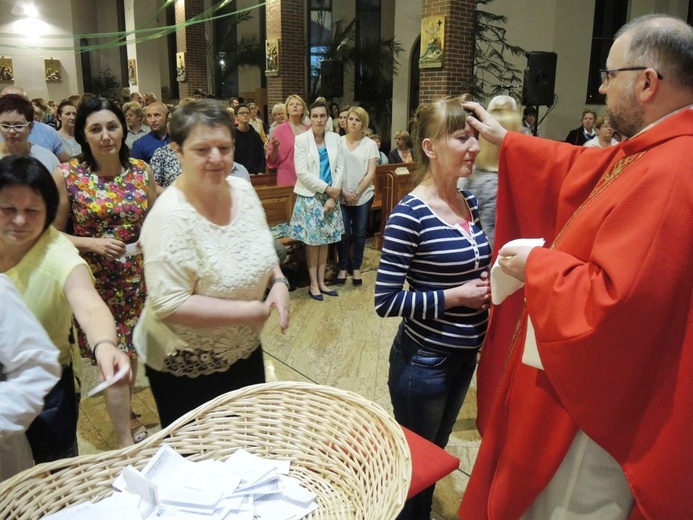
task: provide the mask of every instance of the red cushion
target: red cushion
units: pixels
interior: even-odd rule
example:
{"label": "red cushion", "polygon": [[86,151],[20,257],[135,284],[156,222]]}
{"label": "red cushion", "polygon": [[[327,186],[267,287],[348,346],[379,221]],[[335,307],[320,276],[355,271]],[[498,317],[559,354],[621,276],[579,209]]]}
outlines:
{"label": "red cushion", "polygon": [[410,487],[407,498],[410,498],[434,484],[439,480],[451,473],[459,467],[460,460],[436,445],[404,427],[402,428],[411,452],[412,462],[412,475]]}

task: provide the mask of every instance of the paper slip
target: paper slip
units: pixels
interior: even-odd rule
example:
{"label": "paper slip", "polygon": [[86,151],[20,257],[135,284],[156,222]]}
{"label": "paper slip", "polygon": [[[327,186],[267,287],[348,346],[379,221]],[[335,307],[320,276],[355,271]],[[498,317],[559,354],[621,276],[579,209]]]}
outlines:
{"label": "paper slip", "polygon": [[[130,466],[126,467],[113,484],[115,488],[123,490],[95,504],[84,504],[67,509],[49,518],[53,520],[238,520],[300,520],[318,507],[313,493],[303,487],[298,479],[288,476],[290,462],[265,459],[240,450],[224,462],[212,460],[194,462],[185,458],[168,445],[163,444],[141,472]],[[243,481],[241,475],[248,478]]]}
{"label": "paper slip", "polygon": [[255,501],[255,515],[261,520],[298,520],[304,517],[317,508],[317,504],[313,503],[306,507],[301,506],[292,502],[284,500],[281,495],[269,495]]}
{"label": "paper slip", "polygon": [[262,496],[270,494],[281,493],[283,489],[282,481],[278,478],[273,478],[273,479],[256,484],[253,486],[237,489],[235,493],[237,495],[245,495]]}
{"label": "paper slip", "polygon": [[290,465],[290,461],[280,461],[264,459],[251,454],[245,450],[239,449],[226,460],[225,462],[234,474],[240,476],[242,481],[238,489],[243,489],[254,486],[264,481],[275,478],[273,473],[288,475]]}
{"label": "paper slip", "polygon": [[45,516],[43,520],[122,520],[127,518],[129,520],[143,520],[138,509],[138,504],[141,500],[138,496],[125,493],[117,493],[95,504],[88,502],[60,512],[53,515]]}
{"label": "paper slip", "polygon": [[227,494],[233,493],[241,481],[241,478],[232,472],[229,467],[220,461],[210,460],[206,460],[195,463],[192,468],[192,471],[184,485],[191,489],[206,490],[219,489],[220,493],[222,490]]}
{"label": "paper slip", "polygon": [[[509,275],[504,272],[499,264],[499,257],[497,257],[491,270],[491,287],[492,301],[495,305],[499,305],[509,296],[518,290],[523,287],[524,283]],[[544,245],[544,239],[540,238],[536,239],[518,239],[508,242],[504,247],[510,245],[518,245],[536,247],[540,247]]]}
{"label": "paper slip", "polygon": [[130,365],[126,364],[111,378],[98,384],[87,393],[88,397],[91,397],[111,386],[124,378],[128,373],[130,369]]}
{"label": "paper slip", "polygon": [[285,500],[289,500],[301,506],[306,507],[316,500],[316,495],[301,485],[300,481],[292,477],[287,476],[282,478],[284,487],[283,494]]}
{"label": "paper slip", "polygon": [[124,256],[129,256],[138,255],[143,253],[141,248],[138,243],[132,243],[130,244],[126,244],[126,250]]}
{"label": "paper slip", "polygon": [[43,517],[43,520],[74,520],[78,517],[74,516],[82,509],[89,508],[93,506],[92,502],[86,502],[63,510],[56,513],[50,514]]}
{"label": "paper slip", "polygon": [[127,466],[123,471],[123,477],[126,483],[128,492],[139,497],[139,504],[138,509],[140,516],[144,519],[148,518],[156,512],[158,501],[158,490],[156,485],[145,478],[141,473],[131,466]]}

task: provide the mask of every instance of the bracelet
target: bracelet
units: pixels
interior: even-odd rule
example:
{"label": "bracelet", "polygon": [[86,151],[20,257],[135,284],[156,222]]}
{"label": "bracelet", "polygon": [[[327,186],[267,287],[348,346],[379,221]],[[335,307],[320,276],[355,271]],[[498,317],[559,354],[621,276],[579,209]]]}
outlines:
{"label": "bracelet", "polygon": [[271,284],[271,286],[273,286],[277,283],[283,283],[286,285],[287,289],[290,289],[290,284],[288,278],[284,277],[277,277],[275,278],[274,278]]}
{"label": "bracelet", "polygon": [[99,345],[104,343],[108,343],[112,345],[117,348],[117,343],[112,340],[108,339],[102,339],[95,343],[95,344],[92,349],[92,358],[95,362],[96,360],[96,352]]}

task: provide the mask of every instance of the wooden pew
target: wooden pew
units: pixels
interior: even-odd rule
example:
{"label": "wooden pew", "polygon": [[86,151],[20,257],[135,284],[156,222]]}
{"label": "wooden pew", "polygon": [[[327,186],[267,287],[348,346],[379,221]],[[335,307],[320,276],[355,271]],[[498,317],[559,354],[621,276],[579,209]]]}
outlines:
{"label": "wooden pew", "polygon": [[[293,186],[256,186],[255,189],[262,204],[265,212],[269,227],[290,222],[295,202],[295,195],[293,190]],[[283,237],[278,240],[283,244],[289,248],[301,243],[289,237]]]}
{"label": "wooden pew", "polygon": [[[406,164],[390,164],[377,167],[376,172],[376,197],[380,194],[381,210],[380,232],[376,234],[375,246],[378,250],[382,249],[382,239],[387,221],[392,211],[402,198],[413,189],[411,182],[411,172],[415,169],[415,164],[408,163]],[[394,173],[399,168],[406,168],[409,173]]]}
{"label": "wooden pew", "polygon": [[273,186],[277,186],[277,177],[276,173],[267,173],[260,175],[250,175],[251,182],[254,187]]}

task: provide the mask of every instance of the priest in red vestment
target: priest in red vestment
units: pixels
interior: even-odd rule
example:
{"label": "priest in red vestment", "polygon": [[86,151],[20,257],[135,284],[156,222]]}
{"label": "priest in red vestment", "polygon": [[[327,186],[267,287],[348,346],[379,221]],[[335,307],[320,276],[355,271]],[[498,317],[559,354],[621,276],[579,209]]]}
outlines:
{"label": "priest in red vestment", "polygon": [[[613,126],[628,139],[609,149],[589,149],[507,132],[477,104],[464,105],[476,111],[482,122],[468,120],[487,140],[501,145],[496,240],[502,270],[526,284],[523,290],[495,309],[479,369],[479,414],[483,442],[459,511],[462,520],[491,520],[571,518],[683,520],[693,518],[693,322],[691,299],[693,288],[693,167],[690,159],[693,148],[693,28],[678,19],[660,14],[635,19],[620,30],[609,54],[600,91],[607,96],[607,113]],[[542,369],[523,363],[522,356],[534,337]],[[544,237],[546,247],[503,246],[509,239]]]}

